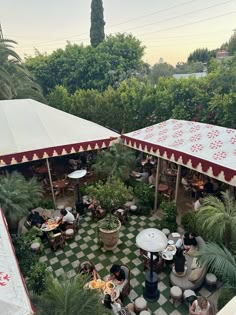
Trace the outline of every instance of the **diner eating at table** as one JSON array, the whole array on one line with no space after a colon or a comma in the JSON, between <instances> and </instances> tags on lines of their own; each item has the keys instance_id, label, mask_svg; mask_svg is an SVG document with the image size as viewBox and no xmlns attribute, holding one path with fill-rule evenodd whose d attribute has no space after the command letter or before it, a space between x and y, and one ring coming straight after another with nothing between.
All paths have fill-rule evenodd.
<instances>
[{"instance_id":1,"label":"diner eating at table","mask_svg":"<svg viewBox=\"0 0 236 315\"><path fill-rule=\"evenodd\" d=\"M126 282L126 277L125 272L121 267L120 265L115 264L111 266L110 273L111 274L108 278L108 280L112 280L121 292Z\"/></svg>"},{"instance_id":2,"label":"diner eating at table","mask_svg":"<svg viewBox=\"0 0 236 315\"><path fill-rule=\"evenodd\" d=\"M68 224L69 225L70 225L74 223L75 219L74 215L71 212L64 209L63 208L60 212L61 214L61 219L60 217L58 221L57 221L59 224L59 228L63 231L65 231Z\"/></svg>"},{"instance_id":3,"label":"diner eating at table","mask_svg":"<svg viewBox=\"0 0 236 315\"><path fill-rule=\"evenodd\" d=\"M182 240L183 246L186 252L188 252L192 246L195 247L197 246L197 241L195 237L195 234L191 232L187 232L183 234Z\"/></svg>"},{"instance_id":4,"label":"diner eating at table","mask_svg":"<svg viewBox=\"0 0 236 315\"><path fill-rule=\"evenodd\" d=\"M184 255L183 256L183 252L182 248L177 248L176 254L174 258L173 272L178 276L180 276L184 275L186 271L186 267L185 265L186 259Z\"/></svg>"},{"instance_id":5,"label":"diner eating at table","mask_svg":"<svg viewBox=\"0 0 236 315\"><path fill-rule=\"evenodd\" d=\"M31 226L41 227L41 226L46 220L46 218L37 211L35 210L31 210L31 211L27 218L27 223Z\"/></svg>"},{"instance_id":6,"label":"diner eating at table","mask_svg":"<svg viewBox=\"0 0 236 315\"><path fill-rule=\"evenodd\" d=\"M86 263L82 263L79 267L79 273L84 274L82 275L87 275L87 276L92 279L91 280L95 279L94 280L98 279L98 275L94 265L89 262L84 262Z\"/></svg>"}]
</instances>

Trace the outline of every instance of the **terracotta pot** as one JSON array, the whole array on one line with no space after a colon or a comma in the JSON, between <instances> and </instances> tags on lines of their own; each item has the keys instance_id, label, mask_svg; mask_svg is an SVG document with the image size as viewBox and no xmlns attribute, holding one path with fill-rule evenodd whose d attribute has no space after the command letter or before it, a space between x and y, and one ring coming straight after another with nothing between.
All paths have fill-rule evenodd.
<instances>
[{"instance_id":1,"label":"terracotta pot","mask_svg":"<svg viewBox=\"0 0 236 315\"><path fill-rule=\"evenodd\" d=\"M119 231L121 227L121 223L119 220L119 225L116 229L112 230L107 230L100 228L99 229L99 236L104 246L104 249L107 250L114 250L117 246L119 239Z\"/></svg>"}]
</instances>

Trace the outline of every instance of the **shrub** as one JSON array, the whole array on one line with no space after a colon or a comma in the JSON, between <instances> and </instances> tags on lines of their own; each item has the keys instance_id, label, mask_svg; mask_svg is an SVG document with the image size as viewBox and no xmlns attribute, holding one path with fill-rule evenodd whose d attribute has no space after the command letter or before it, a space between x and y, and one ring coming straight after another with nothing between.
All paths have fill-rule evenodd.
<instances>
[{"instance_id":1,"label":"shrub","mask_svg":"<svg viewBox=\"0 0 236 315\"><path fill-rule=\"evenodd\" d=\"M34 264L33 264L31 268L30 269L30 275L27 282L30 290L31 290L35 293L40 294L45 290L46 286L46 278L48 274L47 267L46 263L38 262Z\"/></svg>"},{"instance_id":2,"label":"shrub","mask_svg":"<svg viewBox=\"0 0 236 315\"><path fill-rule=\"evenodd\" d=\"M231 288L224 288L220 290L220 294L219 295L217 304L218 310L220 310L233 298L236 294L236 290Z\"/></svg>"},{"instance_id":3,"label":"shrub","mask_svg":"<svg viewBox=\"0 0 236 315\"><path fill-rule=\"evenodd\" d=\"M177 221L176 223L177 210L175 202L172 202L162 201L160 207L162 210L163 214L163 218L160 222L160 228L167 228L171 230L169 231L176 231L177 229Z\"/></svg>"},{"instance_id":4,"label":"shrub","mask_svg":"<svg viewBox=\"0 0 236 315\"><path fill-rule=\"evenodd\" d=\"M192 212L188 213L187 213L182 216L181 223L185 230L190 232L190 231L196 234L196 235L200 234L198 232L196 218L196 213Z\"/></svg>"},{"instance_id":5,"label":"shrub","mask_svg":"<svg viewBox=\"0 0 236 315\"><path fill-rule=\"evenodd\" d=\"M41 199L39 203L37 204L41 205L39 206L45 209L54 209L54 204L52 199Z\"/></svg>"}]
</instances>

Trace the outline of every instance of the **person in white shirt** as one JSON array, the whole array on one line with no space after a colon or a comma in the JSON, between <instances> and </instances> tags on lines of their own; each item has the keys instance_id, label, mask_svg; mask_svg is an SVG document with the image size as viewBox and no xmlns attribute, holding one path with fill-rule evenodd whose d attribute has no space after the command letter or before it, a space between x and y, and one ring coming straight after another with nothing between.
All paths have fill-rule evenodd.
<instances>
[{"instance_id":1,"label":"person in white shirt","mask_svg":"<svg viewBox=\"0 0 236 315\"><path fill-rule=\"evenodd\" d=\"M213 315L213 310L210 304L205 297L199 297L198 299L193 302L189 309L189 313L192 315Z\"/></svg>"},{"instance_id":2,"label":"person in white shirt","mask_svg":"<svg viewBox=\"0 0 236 315\"><path fill-rule=\"evenodd\" d=\"M199 199L195 201L193 205L194 211L198 211L201 206L203 202L203 198L201 196Z\"/></svg>"},{"instance_id":3,"label":"person in white shirt","mask_svg":"<svg viewBox=\"0 0 236 315\"><path fill-rule=\"evenodd\" d=\"M182 177L181 182L184 186L189 186L189 184L186 178L187 177Z\"/></svg>"},{"instance_id":4,"label":"person in white shirt","mask_svg":"<svg viewBox=\"0 0 236 315\"><path fill-rule=\"evenodd\" d=\"M60 223L60 229L64 231L66 230L66 225L70 225L74 223L75 219L74 215L70 212L64 209L63 208L60 212L62 216L61 217L59 221Z\"/></svg>"}]
</instances>

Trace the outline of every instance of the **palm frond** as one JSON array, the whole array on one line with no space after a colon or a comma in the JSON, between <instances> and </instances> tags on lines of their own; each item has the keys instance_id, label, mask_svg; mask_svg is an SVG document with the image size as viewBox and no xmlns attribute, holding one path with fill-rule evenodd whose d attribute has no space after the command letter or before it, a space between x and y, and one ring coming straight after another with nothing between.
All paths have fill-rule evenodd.
<instances>
[{"instance_id":1,"label":"palm frond","mask_svg":"<svg viewBox=\"0 0 236 315\"><path fill-rule=\"evenodd\" d=\"M204 266L216 275L220 279L227 284L231 285L232 287L236 288L236 263L235 259L233 255L226 247L222 247L215 243L206 243L200 250L198 253L198 260L200 264Z\"/></svg>"}]
</instances>

